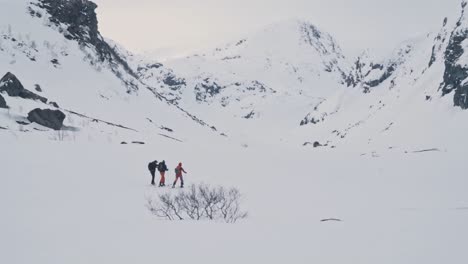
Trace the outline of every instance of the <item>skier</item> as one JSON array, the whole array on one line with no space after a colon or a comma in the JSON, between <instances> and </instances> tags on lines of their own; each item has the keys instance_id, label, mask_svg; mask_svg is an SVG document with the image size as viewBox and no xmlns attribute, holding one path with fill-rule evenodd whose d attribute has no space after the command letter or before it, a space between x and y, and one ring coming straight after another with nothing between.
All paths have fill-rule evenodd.
<instances>
[{"instance_id":1,"label":"skier","mask_svg":"<svg viewBox=\"0 0 468 264\"><path fill-rule=\"evenodd\" d=\"M151 162L148 164L148 168L151 174L152 178L151 184L154 185L155 185L155 172L158 165L158 163L156 159L155 161Z\"/></svg>"},{"instance_id":2,"label":"skier","mask_svg":"<svg viewBox=\"0 0 468 264\"><path fill-rule=\"evenodd\" d=\"M175 188L175 186L179 178L181 179L181 188L183 188L184 184L183 178L182 176L182 172L184 173L188 173L183 169L182 164L183 163L179 163L179 164L175 169L176 178L173 184L172 188Z\"/></svg>"},{"instance_id":3,"label":"skier","mask_svg":"<svg viewBox=\"0 0 468 264\"><path fill-rule=\"evenodd\" d=\"M164 160L158 164L158 170L160 173L161 178L160 179L159 187L161 187L165 186L165 172L169 170L168 169L166 165Z\"/></svg>"}]
</instances>

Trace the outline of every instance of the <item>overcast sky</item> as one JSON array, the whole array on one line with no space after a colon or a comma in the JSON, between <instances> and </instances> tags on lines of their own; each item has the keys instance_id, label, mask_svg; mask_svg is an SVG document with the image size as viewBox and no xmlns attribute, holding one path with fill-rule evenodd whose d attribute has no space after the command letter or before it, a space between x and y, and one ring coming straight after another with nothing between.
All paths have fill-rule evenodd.
<instances>
[{"instance_id":1,"label":"overcast sky","mask_svg":"<svg viewBox=\"0 0 468 264\"><path fill-rule=\"evenodd\" d=\"M370 48L381 54L389 51L403 40L439 29L445 16L453 21L459 15L461 0L92 0L99 5L98 12L101 33L106 37L113 39L122 44L128 49L137 52L169 48L190 49L214 46L243 36L275 22L295 18L303 19L309 21L336 38L346 53L354 55L364 48Z\"/></svg>"}]
</instances>

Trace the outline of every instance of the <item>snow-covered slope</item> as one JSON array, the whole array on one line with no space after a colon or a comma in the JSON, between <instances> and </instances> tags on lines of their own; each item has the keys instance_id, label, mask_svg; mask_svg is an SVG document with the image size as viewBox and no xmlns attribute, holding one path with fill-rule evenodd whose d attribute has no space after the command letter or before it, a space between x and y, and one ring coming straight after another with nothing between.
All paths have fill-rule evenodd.
<instances>
[{"instance_id":1,"label":"snow-covered slope","mask_svg":"<svg viewBox=\"0 0 468 264\"><path fill-rule=\"evenodd\" d=\"M468 263L466 248L468 234L466 156L468 54L466 50L468 28L465 10L459 19L448 18L440 31L405 42L385 59L375 59L370 49L354 62L344 56L332 37L306 22L290 21L279 23L224 46L200 54L158 63L132 54L113 41L104 39L98 30L94 4L86 0L0 0L0 217L0 263L80 264L85 263L314 263L413 264ZM184 163L186 185L204 183L240 188L242 195L242 207L250 213L248 218L233 225L207 221L161 221L145 207L148 198L164 193L179 193L179 189L155 188L151 186L147 162L166 159L170 172L166 175L168 183L174 179L173 169L179 161ZM36 123L43 122L54 128L61 114L45 112L42 120L30 111L36 108L58 110L67 115L56 131Z\"/></svg>"},{"instance_id":2,"label":"snow-covered slope","mask_svg":"<svg viewBox=\"0 0 468 264\"><path fill-rule=\"evenodd\" d=\"M289 21L275 24L245 38L207 52L159 63L151 63L136 59L134 68L143 82L149 84L169 99L214 123L223 124L231 136L239 136L243 142L282 142L295 145L320 144L335 147L342 143L355 146L380 145L391 147L402 137L407 139L409 144L422 139L419 134L426 134L426 145L447 132L434 129L435 122L441 128L455 126L449 131L463 131L463 121L466 117L467 100L464 82L468 71L464 67L463 45L467 35L463 25L465 3L462 3L463 13L459 19L445 19L441 30L436 34L423 35L404 42L386 58L376 59L369 48L353 62L344 56L334 38L310 24L302 21ZM358 135L360 139L346 139L353 134ZM424 120L422 124L416 124L413 120ZM442 147L444 142L433 143ZM424 133L427 129L435 133ZM462 135L452 134L456 138Z\"/></svg>"},{"instance_id":3,"label":"snow-covered slope","mask_svg":"<svg viewBox=\"0 0 468 264\"><path fill-rule=\"evenodd\" d=\"M162 64L141 61L136 72L144 82L155 88L160 93L187 109L202 116L211 122L226 125L230 135L235 135L247 130L249 135L257 135L256 140L264 140L264 136L276 132L274 136L276 140L284 136L285 131L297 126L303 111L316 105L343 85L349 66L339 46L331 36L309 23L302 21L293 20L274 24L258 32L215 49L183 58L167 60Z\"/></svg>"},{"instance_id":4,"label":"snow-covered slope","mask_svg":"<svg viewBox=\"0 0 468 264\"><path fill-rule=\"evenodd\" d=\"M0 126L18 135L23 135L27 132L39 133L38 129L46 136L54 138L56 133L44 127L36 127L26 120L29 111L35 108L53 108L66 113L65 125L74 137L90 138L99 137L119 142L125 140L145 140L159 134L183 140L189 139L189 130L202 130L211 134L212 130L208 125L179 107L173 105L138 80L136 75L126 62L126 58L117 53L103 38L98 31L94 3L87 1L66 1L44 0L31 1L21 0L16 1L2 0L0 15L0 78L9 72L15 76L25 89L47 98L48 102L55 102L55 107L40 101L29 100L1 93L10 109L0 109Z\"/></svg>"},{"instance_id":5,"label":"snow-covered slope","mask_svg":"<svg viewBox=\"0 0 468 264\"><path fill-rule=\"evenodd\" d=\"M369 59L371 56L365 54L357 60L347 80L348 88L338 90L334 95L329 97L318 107L312 110L301 122L306 128L297 130L296 138L308 137L307 142L325 144L332 147L347 145L360 149L369 154L374 151L406 151L430 149L442 150L459 146L463 142L464 134L468 130L466 109L468 105L465 83L468 76L465 45L468 30L464 24L466 2L462 3L462 16L458 19L445 19L441 30L436 34L430 34L405 42L390 56L381 62Z\"/></svg>"}]
</instances>

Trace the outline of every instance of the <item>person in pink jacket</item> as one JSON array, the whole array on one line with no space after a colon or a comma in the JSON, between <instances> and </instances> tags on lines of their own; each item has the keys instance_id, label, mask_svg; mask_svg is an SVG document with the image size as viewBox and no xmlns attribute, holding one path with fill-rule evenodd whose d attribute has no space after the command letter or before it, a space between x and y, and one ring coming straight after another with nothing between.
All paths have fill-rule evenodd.
<instances>
[{"instance_id":1,"label":"person in pink jacket","mask_svg":"<svg viewBox=\"0 0 468 264\"><path fill-rule=\"evenodd\" d=\"M183 175L182 173L187 173L182 166L182 163L179 163L175 170L176 178L173 184L172 188L175 188L175 186L179 178L180 178L181 182L181 188L185 187L184 186Z\"/></svg>"}]
</instances>

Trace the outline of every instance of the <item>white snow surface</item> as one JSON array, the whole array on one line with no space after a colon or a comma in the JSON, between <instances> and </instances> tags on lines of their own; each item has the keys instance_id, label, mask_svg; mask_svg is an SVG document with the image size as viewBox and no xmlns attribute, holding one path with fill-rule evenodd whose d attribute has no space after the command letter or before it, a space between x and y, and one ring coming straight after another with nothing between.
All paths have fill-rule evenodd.
<instances>
[{"instance_id":1,"label":"white snow surface","mask_svg":"<svg viewBox=\"0 0 468 264\"><path fill-rule=\"evenodd\" d=\"M311 151L268 146L243 149L221 144L217 146L194 146L187 144L173 145L163 141L144 146L121 146L113 144L84 144L19 140L3 135L1 139L2 148L8 149L8 155L2 155L2 184L0 188L0 203L2 208L0 245L2 249L0 261L6 263L151 263L156 261L176 263L249 263L254 262L287 263L465 263L468 259L466 248L468 241L468 196L465 187L468 183L465 172L466 156L465 150L406 154L398 151L389 151L380 157L362 156L352 151ZM163 156L171 167L182 160L189 174L185 177L188 184L204 182L215 185L236 186L243 192L243 207L249 211L249 218L235 224L204 222L167 222L154 217L145 207L145 197L161 191L149 185L150 176L146 169L146 160ZM339 218L342 222L320 222L327 218Z\"/></svg>"},{"instance_id":2,"label":"white snow surface","mask_svg":"<svg viewBox=\"0 0 468 264\"><path fill-rule=\"evenodd\" d=\"M118 79L107 63L97 62L94 51L64 37L55 26L49 27L48 17L32 18L27 11L30 0L0 0L0 78L8 71L16 75L25 88L58 103L67 116L64 131L53 131L37 124L22 125L29 111L35 108L55 108L40 102L2 95L10 108L0 110L0 263L68 263L266 263L461 264L468 263L468 204L467 151L468 111L453 107L452 94L442 97L439 90L444 70L444 52L452 31L466 28L464 14L457 27L458 18L451 18L438 34L429 34L406 42L387 58L377 61L385 66L397 65L391 76L365 94L362 86L345 87L343 76L351 72L353 62L343 54L333 37L304 21L286 21L221 47L183 58L165 60L163 64L138 73L140 81L119 68L122 74ZM242 206L249 214L248 218L233 224L204 221L166 221L151 214L145 206L147 198L163 192L181 192L177 189L151 187L147 162L165 159L169 166L167 183L175 179L171 172L178 162L184 162L186 185L204 183L238 188L243 195ZM132 54L116 43L108 41L134 69L157 62ZM195 87L201 83L224 87L220 93L197 101ZM168 74L185 80L185 87L172 90L162 81ZM385 73L366 64L367 80L378 78ZM368 63L375 60L369 51L361 57ZM434 47L436 61L428 67ZM465 66L468 62L465 55L457 63ZM34 85L39 84L44 92L35 92ZM315 141L327 146L313 148ZM300 126L302 120L317 121ZM320 221L334 217L342 221ZM133 90L123 80L135 84ZM144 145L130 143L143 140Z\"/></svg>"}]
</instances>

